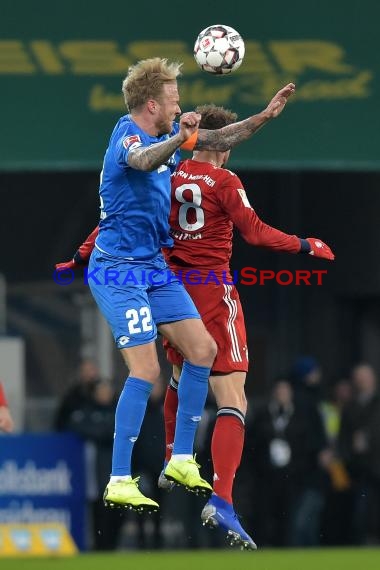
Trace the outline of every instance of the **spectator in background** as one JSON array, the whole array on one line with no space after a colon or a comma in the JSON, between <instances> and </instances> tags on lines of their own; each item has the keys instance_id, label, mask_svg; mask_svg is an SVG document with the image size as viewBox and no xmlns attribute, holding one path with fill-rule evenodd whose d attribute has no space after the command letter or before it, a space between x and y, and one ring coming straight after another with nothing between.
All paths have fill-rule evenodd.
<instances>
[{"instance_id":1,"label":"spectator in background","mask_svg":"<svg viewBox=\"0 0 380 570\"><path fill-rule=\"evenodd\" d=\"M6 433L12 432L14 428L14 423L9 409L8 404L3 387L0 381L0 432L2 431Z\"/></svg>"},{"instance_id":2,"label":"spectator in background","mask_svg":"<svg viewBox=\"0 0 380 570\"><path fill-rule=\"evenodd\" d=\"M78 375L74 382L68 389L58 407L54 421L54 427L58 432L67 429L67 423L73 411L86 404L86 403L92 396L94 388L100 380L100 374L97 366L91 359L85 359L81 361L78 370Z\"/></svg>"},{"instance_id":3,"label":"spectator in background","mask_svg":"<svg viewBox=\"0 0 380 570\"><path fill-rule=\"evenodd\" d=\"M64 430L74 433L84 440L85 444L87 499L89 503L90 517L92 533L89 539L91 548L98 550L114 550L118 545L119 533L125 519L122 511L117 510L105 509L103 502L103 490L109 478L109 467L112 454L114 427L114 417L117 401L116 394L110 383L102 380L91 380L86 386L91 385L91 389L87 396L78 398L77 404L73 404L65 417L65 423L61 426Z\"/></svg>"},{"instance_id":4,"label":"spectator in background","mask_svg":"<svg viewBox=\"0 0 380 570\"><path fill-rule=\"evenodd\" d=\"M353 498L352 515L347 521L347 525L351 523L352 543L357 544L380 544L380 398L375 371L370 365L362 363L353 368L351 375L354 391L354 399L343 412L339 438L339 450L342 458L349 472L353 485Z\"/></svg>"},{"instance_id":5,"label":"spectator in background","mask_svg":"<svg viewBox=\"0 0 380 570\"><path fill-rule=\"evenodd\" d=\"M350 404L353 396L352 383L347 378L341 378L332 386L330 398L322 403L322 414L328 440L333 452L333 457L328 469L330 478L327 490L325 507L322 524L322 544L327 545L350 545L350 534L347 522L351 517L352 489L350 476L339 454L338 438L344 409Z\"/></svg>"},{"instance_id":6,"label":"spectator in background","mask_svg":"<svg viewBox=\"0 0 380 570\"><path fill-rule=\"evenodd\" d=\"M329 466L332 456L332 451L328 440L323 409L325 404L323 396L322 371L320 364L313 356L302 356L296 359L291 375L294 394L294 398L297 404L302 407L309 416L310 421L313 426L313 438L315 443L315 447L320 449L320 452L318 464L324 469Z\"/></svg>"},{"instance_id":7,"label":"spectator in background","mask_svg":"<svg viewBox=\"0 0 380 570\"><path fill-rule=\"evenodd\" d=\"M310 486L315 477L321 445L319 440L315 438L315 424L307 409L295 399L292 385L287 379L281 378L275 382L269 401L255 413L247 428L246 447L244 458L244 471L254 474L253 500L248 509L253 513L252 526L259 535L260 544L274 546L306 546L318 543L319 531L319 516L322 500L318 494L316 500L311 492L315 488ZM313 512L313 517L309 517L309 512ZM308 510L310 503L314 508Z\"/></svg>"},{"instance_id":8,"label":"spectator in background","mask_svg":"<svg viewBox=\"0 0 380 570\"><path fill-rule=\"evenodd\" d=\"M314 465L305 481L304 487L298 498L295 508L294 517L293 535L291 539L291 546L317 546L320 542L320 533L322 514L325 503L325 496L329 482L328 472L333 459L333 452L327 437L323 416L323 399L322 370L318 361L313 356L301 356L296 359L293 367L292 380L294 392L295 405L307 414L310 438L310 449L313 457L312 461Z\"/></svg>"},{"instance_id":9,"label":"spectator in background","mask_svg":"<svg viewBox=\"0 0 380 570\"><path fill-rule=\"evenodd\" d=\"M333 384L330 390L330 397L326 400L321 402L321 408L326 434L329 441L335 446L338 438L343 411L348 404L352 401L353 393L353 389L351 381L345 378L341 378Z\"/></svg>"},{"instance_id":10,"label":"spectator in background","mask_svg":"<svg viewBox=\"0 0 380 570\"><path fill-rule=\"evenodd\" d=\"M300 356L295 361L291 375L294 388L294 397L303 405L310 407L319 407L322 397L322 370L320 365L314 357L310 356Z\"/></svg>"}]
</instances>

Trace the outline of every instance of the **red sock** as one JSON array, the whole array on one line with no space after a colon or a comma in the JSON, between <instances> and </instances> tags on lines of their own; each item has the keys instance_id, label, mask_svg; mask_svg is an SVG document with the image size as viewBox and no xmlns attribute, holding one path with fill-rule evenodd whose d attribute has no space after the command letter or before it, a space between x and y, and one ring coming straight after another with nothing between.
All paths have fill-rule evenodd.
<instances>
[{"instance_id":1,"label":"red sock","mask_svg":"<svg viewBox=\"0 0 380 570\"><path fill-rule=\"evenodd\" d=\"M243 449L245 429L241 420L235 415L221 415L217 417L212 437L211 450L214 473L213 491L220 497L232 505L232 489L235 474L240 464Z\"/></svg>"},{"instance_id":2,"label":"red sock","mask_svg":"<svg viewBox=\"0 0 380 570\"><path fill-rule=\"evenodd\" d=\"M171 458L174 440L175 431L176 423L176 417L178 405L178 394L177 389L170 385L167 388L166 394L164 402L164 412L165 434L166 452L165 457L165 461L168 462Z\"/></svg>"}]
</instances>

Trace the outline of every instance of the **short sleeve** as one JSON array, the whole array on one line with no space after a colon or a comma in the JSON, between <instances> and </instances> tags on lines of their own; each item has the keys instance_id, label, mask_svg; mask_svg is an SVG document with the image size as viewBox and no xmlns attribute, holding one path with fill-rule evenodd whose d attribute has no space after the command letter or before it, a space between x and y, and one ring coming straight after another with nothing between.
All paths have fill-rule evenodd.
<instances>
[{"instance_id":1,"label":"short sleeve","mask_svg":"<svg viewBox=\"0 0 380 570\"><path fill-rule=\"evenodd\" d=\"M134 149L143 145L140 134L125 134L119 138L117 142L115 147L116 159L118 163L124 166L128 166L128 156L130 151Z\"/></svg>"}]
</instances>

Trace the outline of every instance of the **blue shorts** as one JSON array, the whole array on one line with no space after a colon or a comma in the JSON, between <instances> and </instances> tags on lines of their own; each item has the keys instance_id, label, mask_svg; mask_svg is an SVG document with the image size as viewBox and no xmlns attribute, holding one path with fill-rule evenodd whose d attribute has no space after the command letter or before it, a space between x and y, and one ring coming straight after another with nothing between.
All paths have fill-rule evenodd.
<instances>
[{"instance_id":1,"label":"blue shorts","mask_svg":"<svg viewBox=\"0 0 380 570\"><path fill-rule=\"evenodd\" d=\"M168 267L161 253L151 260L139 261L130 261L105 255L94 247L90 260L87 275L87 282L94 298L101 312L109 324L118 348L123 348L141 345L154 341L157 336L157 325L192 318L201 318L191 298L181 282Z\"/></svg>"}]
</instances>

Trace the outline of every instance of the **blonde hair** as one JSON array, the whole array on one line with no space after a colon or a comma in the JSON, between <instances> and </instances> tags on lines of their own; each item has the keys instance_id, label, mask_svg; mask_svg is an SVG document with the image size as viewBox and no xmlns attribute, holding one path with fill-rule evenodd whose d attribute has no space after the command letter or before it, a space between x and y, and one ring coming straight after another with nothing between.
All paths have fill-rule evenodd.
<instances>
[{"instance_id":1,"label":"blonde hair","mask_svg":"<svg viewBox=\"0 0 380 570\"><path fill-rule=\"evenodd\" d=\"M168 63L167 59L156 58L142 60L128 69L128 73L122 84L122 90L124 97L125 103L129 111L136 110L150 99L154 99L158 100L162 92L163 85L166 83L175 83L178 77L181 73L180 69L183 64L176 62Z\"/></svg>"}]
</instances>

